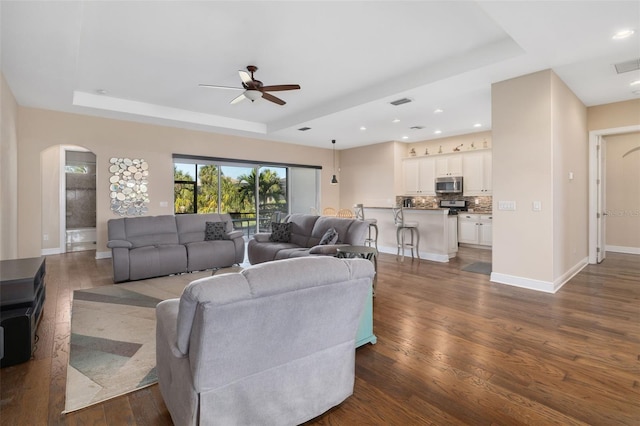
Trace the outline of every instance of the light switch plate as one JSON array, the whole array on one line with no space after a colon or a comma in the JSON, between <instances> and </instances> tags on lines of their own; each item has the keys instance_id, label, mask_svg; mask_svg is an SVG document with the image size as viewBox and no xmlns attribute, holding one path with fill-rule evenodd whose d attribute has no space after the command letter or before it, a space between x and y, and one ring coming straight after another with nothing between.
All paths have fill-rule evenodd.
<instances>
[{"instance_id":1,"label":"light switch plate","mask_svg":"<svg viewBox=\"0 0 640 426\"><path fill-rule=\"evenodd\" d=\"M498 210L509 211L515 211L516 209L516 202L514 201L498 201Z\"/></svg>"}]
</instances>

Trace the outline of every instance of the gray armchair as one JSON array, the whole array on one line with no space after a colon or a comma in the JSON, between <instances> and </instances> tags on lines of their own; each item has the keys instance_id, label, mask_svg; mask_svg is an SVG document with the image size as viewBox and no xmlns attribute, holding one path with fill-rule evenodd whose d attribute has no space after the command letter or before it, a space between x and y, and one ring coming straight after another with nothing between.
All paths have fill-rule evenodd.
<instances>
[{"instance_id":1,"label":"gray armchair","mask_svg":"<svg viewBox=\"0 0 640 426\"><path fill-rule=\"evenodd\" d=\"M372 263L363 259L339 259L331 257L307 257L276 261L252 266L239 273L225 274L194 281L186 287L180 299L167 300L157 305L157 370L161 392L175 425L296 425L311 419L339 404L353 393L355 364L355 338L361 315L371 287L374 271Z\"/></svg>"}]
</instances>

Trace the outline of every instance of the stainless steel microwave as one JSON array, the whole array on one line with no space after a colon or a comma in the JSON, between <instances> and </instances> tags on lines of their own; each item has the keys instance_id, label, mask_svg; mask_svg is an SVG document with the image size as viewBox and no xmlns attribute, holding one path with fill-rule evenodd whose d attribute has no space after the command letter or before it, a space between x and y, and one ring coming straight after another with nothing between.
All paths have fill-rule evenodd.
<instances>
[{"instance_id":1,"label":"stainless steel microwave","mask_svg":"<svg viewBox=\"0 0 640 426\"><path fill-rule=\"evenodd\" d=\"M436 194L455 194L463 192L463 176L447 176L445 177L437 177L435 180L435 190Z\"/></svg>"}]
</instances>

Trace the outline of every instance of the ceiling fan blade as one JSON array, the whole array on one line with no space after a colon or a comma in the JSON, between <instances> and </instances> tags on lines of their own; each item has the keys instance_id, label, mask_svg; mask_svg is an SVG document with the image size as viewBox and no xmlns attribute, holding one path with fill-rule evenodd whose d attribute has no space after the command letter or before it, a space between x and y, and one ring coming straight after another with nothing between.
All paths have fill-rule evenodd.
<instances>
[{"instance_id":1,"label":"ceiling fan blade","mask_svg":"<svg viewBox=\"0 0 640 426\"><path fill-rule=\"evenodd\" d=\"M262 89L264 91L278 91L295 90L300 89L300 85L296 84L290 84L286 85L281 85L263 86Z\"/></svg>"},{"instance_id":2,"label":"ceiling fan blade","mask_svg":"<svg viewBox=\"0 0 640 426\"><path fill-rule=\"evenodd\" d=\"M200 87L218 89L237 90L244 90L244 88L240 87L222 86L216 85L202 84L197 85Z\"/></svg>"},{"instance_id":3,"label":"ceiling fan blade","mask_svg":"<svg viewBox=\"0 0 640 426\"><path fill-rule=\"evenodd\" d=\"M285 105L286 103L285 101L270 94L265 92L263 92L263 99L273 102L279 105Z\"/></svg>"},{"instance_id":4,"label":"ceiling fan blade","mask_svg":"<svg viewBox=\"0 0 640 426\"><path fill-rule=\"evenodd\" d=\"M247 98L246 97L246 96L242 93L231 101L230 104L235 104Z\"/></svg>"},{"instance_id":5,"label":"ceiling fan blade","mask_svg":"<svg viewBox=\"0 0 640 426\"><path fill-rule=\"evenodd\" d=\"M239 70L239 75L243 83L245 83L245 84L252 81L251 75L246 71L242 70Z\"/></svg>"}]
</instances>

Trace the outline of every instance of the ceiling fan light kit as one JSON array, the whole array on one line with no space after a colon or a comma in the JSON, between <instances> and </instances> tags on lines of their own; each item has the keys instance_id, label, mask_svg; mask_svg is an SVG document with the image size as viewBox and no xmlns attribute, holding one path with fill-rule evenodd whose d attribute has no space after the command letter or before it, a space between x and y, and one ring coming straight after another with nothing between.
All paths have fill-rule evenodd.
<instances>
[{"instance_id":1,"label":"ceiling fan light kit","mask_svg":"<svg viewBox=\"0 0 640 426\"><path fill-rule=\"evenodd\" d=\"M285 101L267 92L276 91L299 90L301 85L295 84L264 86L262 82L254 78L254 72L258 70L257 66L253 65L247 65L247 71L243 70L238 71L241 81L242 87L234 87L205 84L199 84L200 87L204 87L218 89L226 89L245 90L242 94L231 100L230 104L234 104L248 98L252 103L261 98L280 105L286 105Z\"/></svg>"},{"instance_id":2,"label":"ceiling fan light kit","mask_svg":"<svg viewBox=\"0 0 640 426\"><path fill-rule=\"evenodd\" d=\"M250 100L252 102L254 102L262 97L264 95L258 90L247 90L244 92L244 96Z\"/></svg>"}]
</instances>

